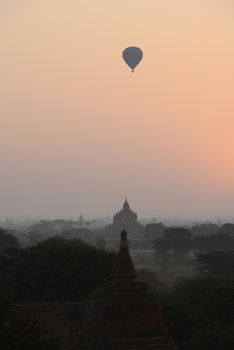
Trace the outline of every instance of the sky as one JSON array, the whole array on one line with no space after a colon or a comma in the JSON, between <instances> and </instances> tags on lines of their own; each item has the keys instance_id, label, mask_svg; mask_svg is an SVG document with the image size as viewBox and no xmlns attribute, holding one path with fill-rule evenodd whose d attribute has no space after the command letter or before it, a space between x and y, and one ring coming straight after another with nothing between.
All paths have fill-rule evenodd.
<instances>
[{"instance_id":1,"label":"sky","mask_svg":"<svg viewBox=\"0 0 234 350\"><path fill-rule=\"evenodd\" d=\"M197 220L234 219L234 0L127 0L123 1L95 0L0 0L0 212L0 220L9 217L15 219L38 218L78 218L81 211L86 218L111 216L120 209L126 196L139 217L173 218ZM122 50L131 45L138 46L144 51L144 57L133 75L122 59Z\"/></svg>"}]
</instances>

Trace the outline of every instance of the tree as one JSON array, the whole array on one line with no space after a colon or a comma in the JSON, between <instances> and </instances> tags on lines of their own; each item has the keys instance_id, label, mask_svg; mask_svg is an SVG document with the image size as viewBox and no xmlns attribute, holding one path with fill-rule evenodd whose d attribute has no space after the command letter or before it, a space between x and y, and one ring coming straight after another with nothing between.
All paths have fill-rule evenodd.
<instances>
[{"instance_id":1,"label":"tree","mask_svg":"<svg viewBox=\"0 0 234 350\"><path fill-rule=\"evenodd\" d=\"M8 232L1 228L0 229L0 251L4 251L6 249L10 248L14 248L19 249L20 247L20 245L16 237L12 234Z\"/></svg>"},{"instance_id":2,"label":"tree","mask_svg":"<svg viewBox=\"0 0 234 350\"><path fill-rule=\"evenodd\" d=\"M149 270L144 268L137 270L136 280L140 282L145 282L151 289L151 290L155 291L159 290L162 286L162 285L158 279L155 272Z\"/></svg>"},{"instance_id":3,"label":"tree","mask_svg":"<svg viewBox=\"0 0 234 350\"><path fill-rule=\"evenodd\" d=\"M215 327L218 325L226 325L234 327L234 297L234 279L207 277L200 276L179 280L172 288L172 289L161 294L161 299L164 305L165 317L172 335L181 347L187 349L191 340L200 337L201 332L208 327ZM200 346L196 348L200 350Z\"/></svg>"},{"instance_id":4,"label":"tree","mask_svg":"<svg viewBox=\"0 0 234 350\"><path fill-rule=\"evenodd\" d=\"M100 249L105 250L106 248L106 240L101 238L100 237L97 241L97 244L96 245L98 249Z\"/></svg>"},{"instance_id":5,"label":"tree","mask_svg":"<svg viewBox=\"0 0 234 350\"><path fill-rule=\"evenodd\" d=\"M199 264L197 270L200 274L210 276L233 278L234 278L234 252L212 251L205 253L198 253L197 256L197 260Z\"/></svg>"},{"instance_id":6,"label":"tree","mask_svg":"<svg viewBox=\"0 0 234 350\"><path fill-rule=\"evenodd\" d=\"M79 239L86 240L94 237L94 236L91 231L86 228L80 228L76 229L73 229L65 231L64 230L61 234L62 238L66 239L70 239L74 240L75 239Z\"/></svg>"},{"instance_id":7,"label":"tree","mask_svg":"<svg viewBox=\"0 0 234 350\"><path fill-rule=\"evenodd\" d=\"M56 232L54 228L54 226L52 222L47 220L41 220L39 223L35 224L30 227L30 231L35 232L41 233L42 234L48 237L54 235Z\"/></svg>"},{"instance_id":8,"label":"tree","mask_svg":"<svg viewBox=\"0 0 234 350\"><path fill-rule=\"evenodd\" d=\"M213 234L217 234L219 231L219 226L217 224L211 223L202 223L197 225L196 225L190 228L190 230L194 237L195 236L205 236Z\"/></svg>"},{"instance_id":9,"label":"tree","mask_svg":"<svg viewBox=\"0 0 234 350\"><path fill-rule=\"evenodd\" d=\"M232 325L223 324L219 324L214 326L209 326L203 329L199 332L195 338L193 338L189 344L188 350L233 350L234 344L234 326Z\"/></svg>"},{"instance_id":10,"label":"tree","mask_svg":"<svg viewBox=\"0 0 234 350\"><path fill-rule=\"evenodd\" d=\"M191 248L191 239L190 239L192 235L189 230L182 227L173 227L167 228L164 232L164 237L157 239L153 242L156 253L157 258L159 254L159 258L163 266L167 266L171 262L173 257L179 263L185 263L185 255L190 252Z\"/></svg>"},{"instance_id":11,"label":"tree","mask_svg":"<svg viewBox=\"0 0 234 350\"><path fill-rule=\"evenodd\" d=\"M87 296L92 289L110 278L114 254L90 246L79 240L66 240L54 237L47 240L34 247L23 249L15 256L8 261L6 266L10 280L8 283L8 290L13 299L20 302L54 302L77 301Z\"/></svg>"},{"instance_id":12,"label":"tree","mask_svg":"<svg viewBox=\"0 0 234 350\"><path fill-rule=\"evenodd\" d=\"M220 234L221 233L217 234L214 234L206 236L199 236L193 239L193 250L198 251L230 251L234 250L234 239L227 234L226 233Z\"/></svg>"},{"instance_id":13,"label":"tree","mask_svg":"<svg viewBox=\"0 0 234 350\"><path fill-rule=\"evenodd\" d=\"M163 236L163 233L166 227L161 223L151 223L146 225L142 232L142 235L146 238L152 239L159 238Z\"/></svg>"},{"instance_id":14,"label":"tree","mask_svg":"<svg viewBox=\"0 0 234 350\"><path fill-rule=\"evenodd\" d=\"M171 256L170 252L171 246L171 242L168 240L164 238L159 238L153 241L153 245L155 250L155 255L156 263L158 263L165 269L167 269L169 266L171 262Z\"/></svg>"},{"instance_id":15,"label":"tree","mask_svg":"<svg viewBox=\"0 0 234 350\"><path fill-rule=\"evenodd\" d=\"M167 228L164 232L164 238L167 239L173 240L178 239L188 239L192 237L192 236L191 232L187 229L183 227L169 227L171 228Z\"/></svg>"},{"instance_id":16,"label":"tree","mask_svg":"<svg viewBox=\"0 0 234 350\"><path fill-rule=\"evenodd\" d=\"M219 232L223 234L224 233L234 237L234 224L228 223L226 223L220 227L220 231Z\"/></svg>"}]
</instances>

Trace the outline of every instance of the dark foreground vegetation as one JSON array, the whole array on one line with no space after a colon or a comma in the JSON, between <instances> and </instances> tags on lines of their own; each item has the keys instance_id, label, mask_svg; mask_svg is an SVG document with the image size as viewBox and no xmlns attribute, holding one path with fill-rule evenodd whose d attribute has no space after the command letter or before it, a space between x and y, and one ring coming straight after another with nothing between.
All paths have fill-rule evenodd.
<instances>
[{"instance_id":1,"label":"dark foreground vegetation","mask_svg":"<svg viewBox=\"0 0 234 350\"><path fill-rule=\"evenodd\" d=\"M23 302L49 302L84 301L89 297L91 290L109 279L115 255L102 247L96 248L90 246L79 240L66 240L56 237L44 241L35 246L27 248L22 248L14 237L1 230L0 237L0 349L9 350L58 350L57 342L47 329L41 329L37 324L24 322L9 312L12 304ZM211 239L216 249L207 250L207 245L203 246L199 243L200 249L196 251L194 267L196 271L193 277L179 280L170 288L163 288L153 272L145 270L138 271L138 280L145 280L160 297L164 308L165 316L171 334L177 343L185 350L234 350L234 249L229 245L228 249L222 249L227 239L225 232L222 244L215 243L222 238L208 238L209 244ZM187 247L195 244L194 240L186 230L175 231L167 230L160 239L164 240L160 254L160 259L169 259L173 255L173 261L181 262L187 253ZM158 242L154 244L159 248Z\"/></svg>"},{"instance_id":2,"label":"dark foreground vegetation","mask_svg":"<svg viewBox=\"0 0 234 350\"><path fill-rule=\"evenodd\" d=\"M203 350L229 350L233 349L234 341L234 279L229 279L217 277L201 276L191 278L179 281L169 290L162 292L161 297L164 306L165 316L172 335L182 348L191 350L196 349Z\"/></svg>"},{"instance_id":3,"label":"dark foreground vegetation","mask_svg":"<svg viewBox=\"0 0 234 350\"><path fill-rule=\"evenodd\" d=\"M10 312L10 305L8 301L2 297L0 299L0 349L9 350L58 350L58 340L51 334L50 330L43 328L39 327L37 323L33 322L27 322L18 317L16 314Z\"/></svg>"}]
</instances>

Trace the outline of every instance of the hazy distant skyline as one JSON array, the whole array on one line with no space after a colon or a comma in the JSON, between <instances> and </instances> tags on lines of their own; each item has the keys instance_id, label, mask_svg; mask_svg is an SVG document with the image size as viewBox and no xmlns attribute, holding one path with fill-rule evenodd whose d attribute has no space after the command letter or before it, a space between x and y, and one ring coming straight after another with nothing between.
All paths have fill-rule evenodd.
<instances>
[{"instance_id":1,"label":"hazy distant skyline","mask_svg":"<svg viewBox=\"0 0 234 350\"><path fill-rule=\"evenodd\" d=\"M94 1L84 0L0 0L0 167L0 220L8 216L14 219L33 218L77 218L81 209L86 217L111 217L121 206L126 195L132 207L142 217L170 217L198 219L234 218L234 7L232 1L212 0L129 0L122 2L103 0ZM133 75L122 59L122 50L129 45L140 46L144 52L144 58Z\"/></svg>"}]
</instances>

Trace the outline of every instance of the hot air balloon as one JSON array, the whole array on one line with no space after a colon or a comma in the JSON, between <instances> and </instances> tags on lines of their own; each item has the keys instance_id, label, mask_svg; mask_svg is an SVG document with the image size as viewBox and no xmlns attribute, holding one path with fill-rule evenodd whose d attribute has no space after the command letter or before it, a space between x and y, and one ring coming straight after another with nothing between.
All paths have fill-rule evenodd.
<instances>
[{"instance_id":1,"label":"hot air balloon","mask_svg":"<svg viewBox=\"0 0 234 350\"><path fill-rule=\"evenodd\" d=\"M126 63L132 70L133 73L136 67L140 62L142 60L143 54L142 50L140 48L132 46L125 49L122 54L123 58Z\"/></svg>"}]
</instances>

